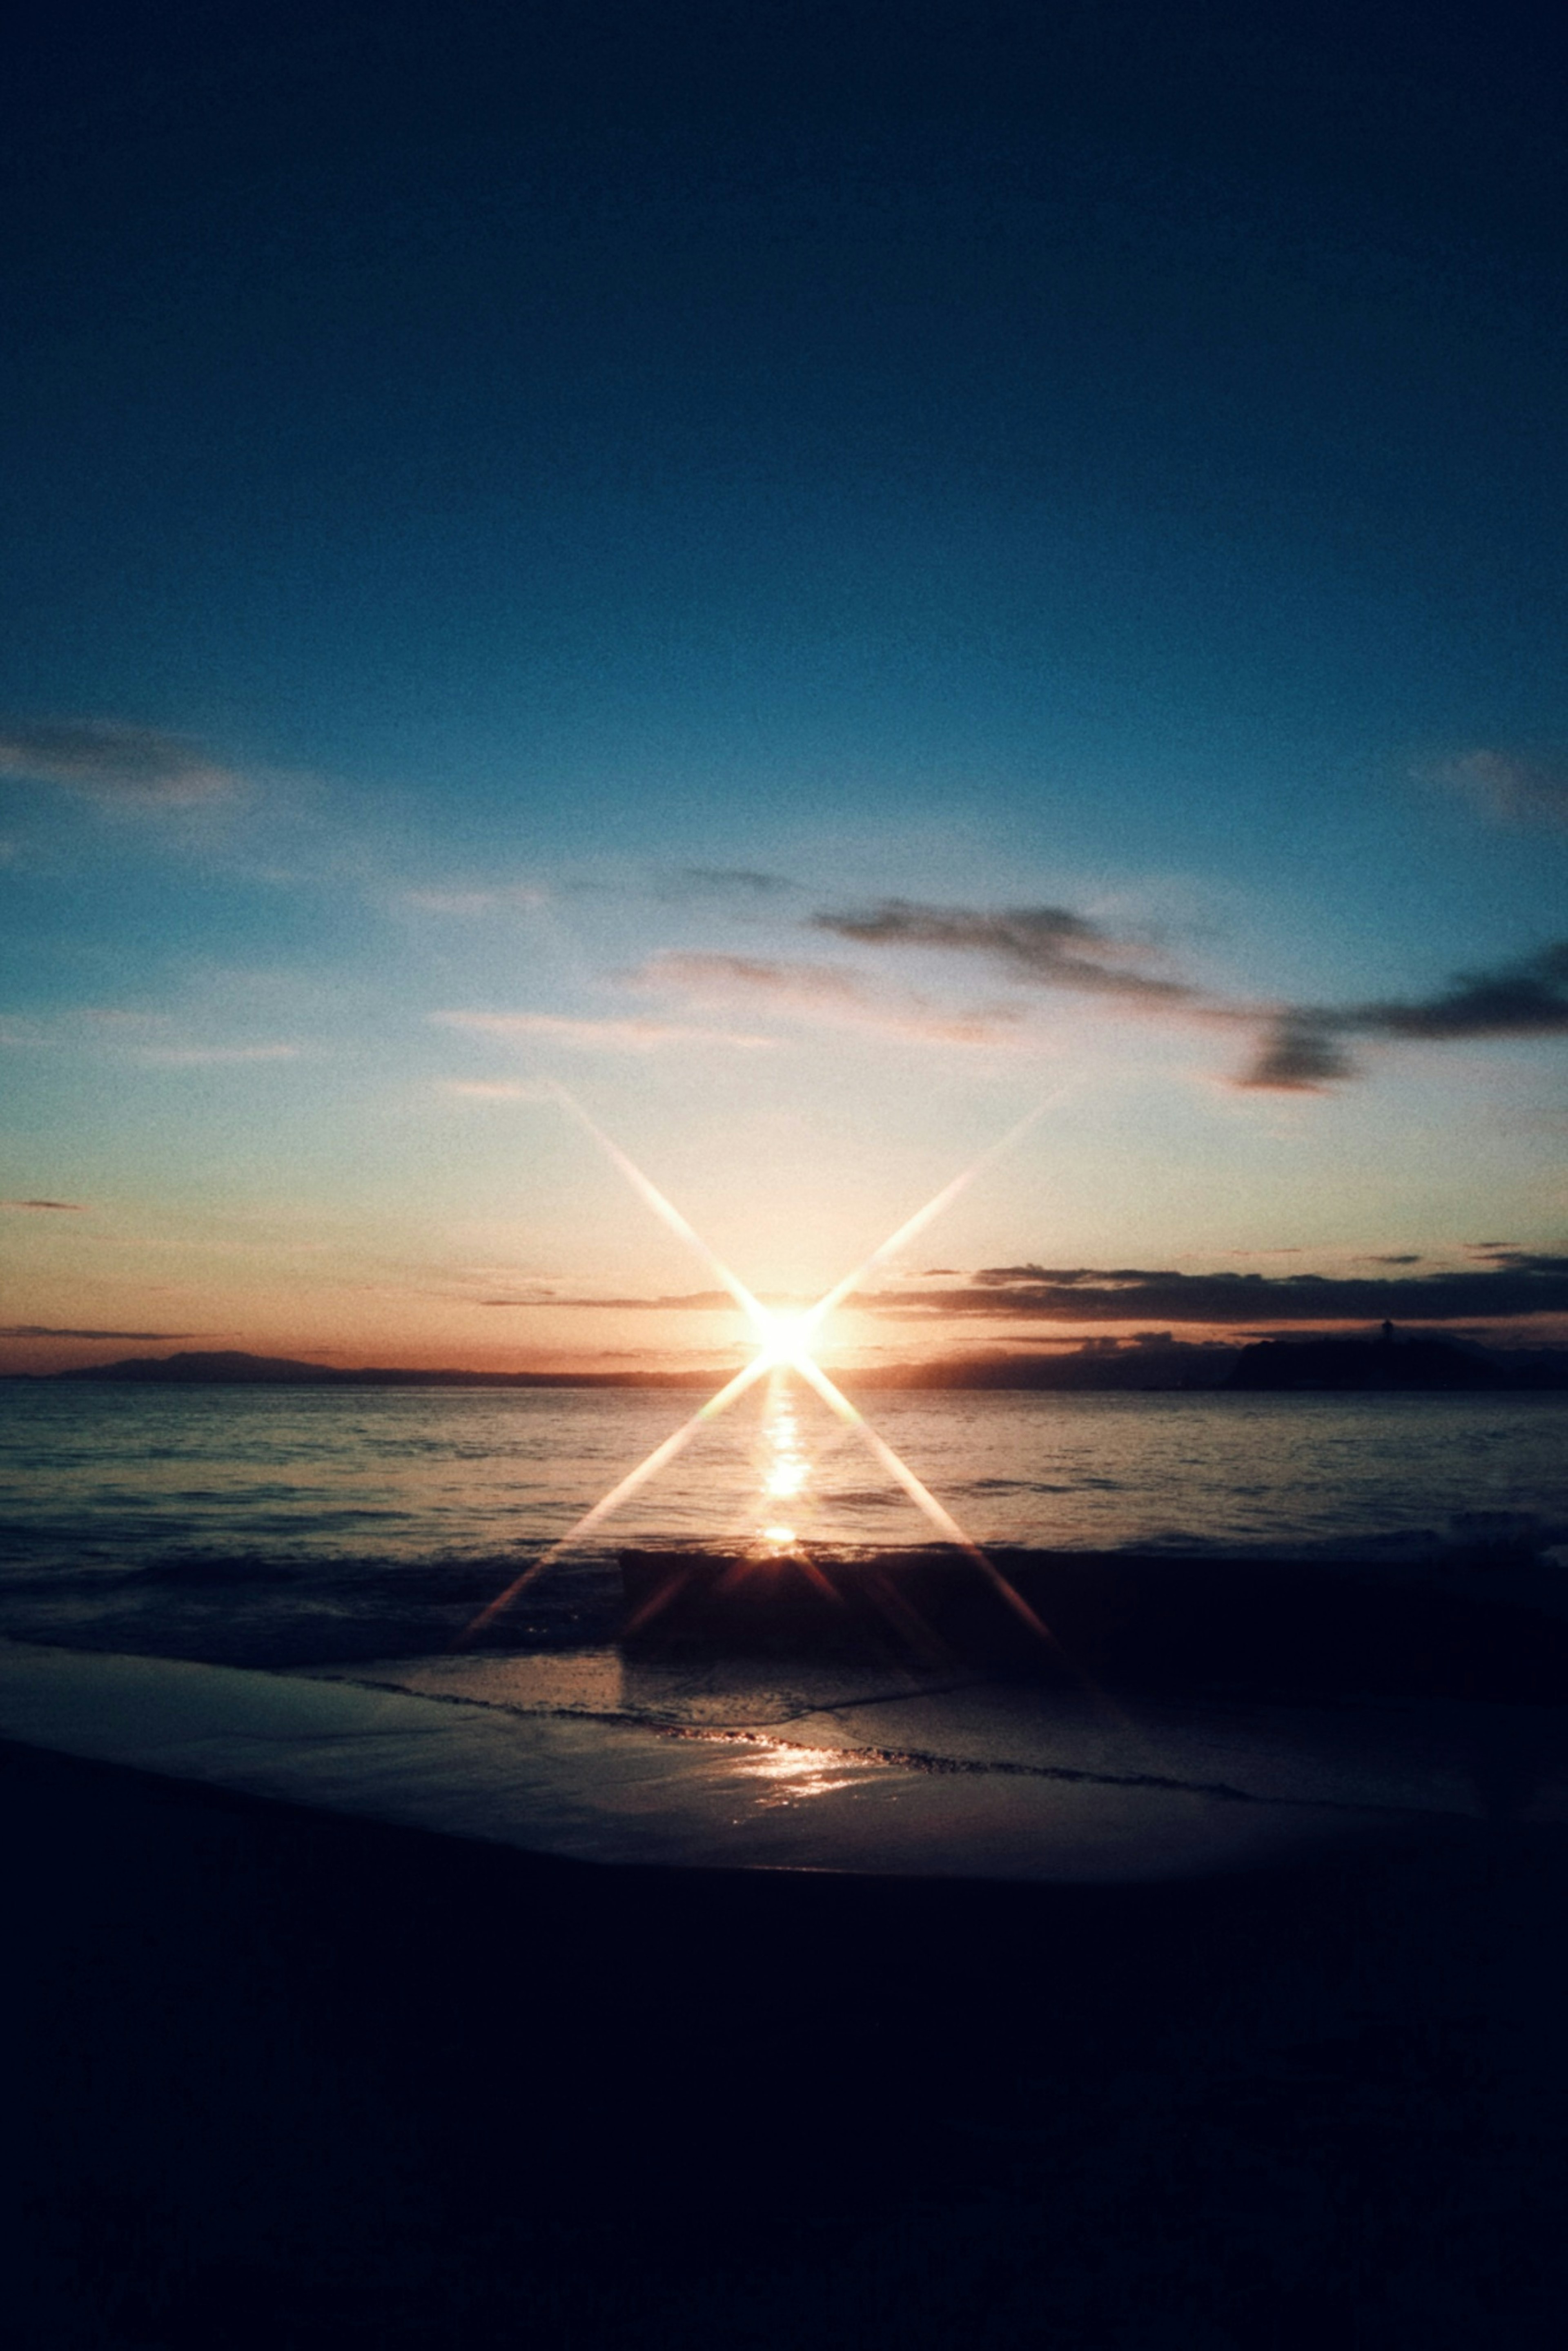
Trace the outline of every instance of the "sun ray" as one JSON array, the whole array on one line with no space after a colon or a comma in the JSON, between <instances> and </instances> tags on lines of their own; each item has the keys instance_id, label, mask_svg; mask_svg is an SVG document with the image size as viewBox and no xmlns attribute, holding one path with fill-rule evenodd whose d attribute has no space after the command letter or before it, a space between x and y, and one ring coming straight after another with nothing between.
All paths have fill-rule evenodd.
<instances>
[{"instance_id":1,"label":"sun ray","mask_svg":"<svg viewBox=\"0 0 1568 2351\"><path fill-rule=\"evenodd\" d=\"M465 1642L474 1637L509 1606L525 1587L622 1506L639 1489L679 1455L706 1424L717 1417L754 1384L770 1366L765 1352L759 1354L657 1447L473 1619L460 1638Z\"/></svg>"},{"instance_id":2,"label":"sun ray","mask_svg":"<svg viewBox=\"0 0 1568 2351\"><path fill-rule=\"evenodd\" d=\"M1054 1647L1060 1646L1049 1628L1009 1579L945 1508L888 1443L868 1424L852 1403L809 1355L802 1355L794 1366L834 1412L855 1433L879 1464L917 1506L945 1540L961 1550L988 1581L1007 1604L1038 1637Z\"/></svg>"},{"instance_id":3,"label":"sun ray","mask_svg":"<svg viewBox=\"0 0 1568 2351\"><path fill-rule=\"evenodd\" d=\"M597 1123L564 1086L552 1081L553 1092L587 1130L614 1165L663 1222L696 1252L760 1332L768 1322L768 1312L674 1204Z\"/></svg>"},{"instance_id":4,"label":"sun ray","mask_svg":"<svg viewBox=\"0 0 1568 2351\"><path fill-rule=\"evenodd\" d=\"M1045 1098L904 1222L855 1269L832 1288L808 1312L804 1320L812 1331L954 1201L991 1164L1017 1144L1042 1116L1062 1098L1065 1087Z\"/></svg>"},{"instance_id":5,"label":"sun ray","mask_svg":"<svg viewBox=\"0 0 1568 2351\"><path fill-rule=\"evenodd\" d=\"M1053 1635L1008 1579L813 1359L810 1343L825 1318L953 1201L985 1168L1015 1144L1061 1096L1061 1089L1038 1104L894 1230L880 1246L804 1313L782 1314L763 1305L658 1187L558 1081L550 1088L663 1222L697 1253L749 1320L759 1343L756 1356L647 1456L470 1622L458 1646L476 1637L537 1577L590 1534L685 1449L704 1426L722 1414L766 1374L791 1369L806 1381L914 1502L941 1536L968 1557L1009 1606L1042 1641L1058 1647ZM795 1541L793 1531L778 1527L766 1532Z\"/></svg>"}]
</instances>

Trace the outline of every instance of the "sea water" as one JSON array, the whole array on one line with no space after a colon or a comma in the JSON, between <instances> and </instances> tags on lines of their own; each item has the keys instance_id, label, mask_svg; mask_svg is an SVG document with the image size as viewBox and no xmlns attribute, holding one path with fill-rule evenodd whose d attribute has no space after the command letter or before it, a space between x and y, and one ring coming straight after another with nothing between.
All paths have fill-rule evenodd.
<instances>
[{"instance_id":1,"label":"sea water","mask_svg":"<svg viewBox=\"0 0 1568 2351\"><path fill-rule=\"evenodd\" d=\"M70 1645L275 1666L417 1655L449 1646L487 1605L686 1421L702 1398L673 1389L337 1389L13 1383L0 1384L0 1634ZM1547 1547L1568 1539L1568 1396L1008 1394L863 1394L866 1419L977 1542L1073 1548L1377 1555L1498 1529L1520 1530ZM807 1541L902 1543L925 1540L931 1528L857 1435L795 1383L763 1384L525 1586L479 1635L489 1646L550 1647L606 1639L614 1625L618 1543L697 1538L750 1541L784 1521Z\"/></svg>"}]
</instances>

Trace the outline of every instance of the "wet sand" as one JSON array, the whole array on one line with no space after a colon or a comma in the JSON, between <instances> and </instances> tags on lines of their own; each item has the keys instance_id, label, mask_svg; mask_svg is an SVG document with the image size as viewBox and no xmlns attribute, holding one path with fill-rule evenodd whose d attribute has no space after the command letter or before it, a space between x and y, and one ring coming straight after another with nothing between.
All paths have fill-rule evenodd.
<instances>
[{"instance_id":1,"label":"wet sand","mask_svg":"<svg viewBox=\"0 0 1568 2351\"><path fill-rule=\"evenodd\" d=\"M1413 1814L1367 1838L1246 1870L1132 1884L932 1882L809 1872L605 1866L320 1811L12 1744L0 1751L6 1844L7 2131L24 2188L5 2271L23 2343L51 2346L1106 2346L1545 2344L1560 2331L1568 2041L1568 1832L1552 1822Z\"/></svg>"}]
</instances>

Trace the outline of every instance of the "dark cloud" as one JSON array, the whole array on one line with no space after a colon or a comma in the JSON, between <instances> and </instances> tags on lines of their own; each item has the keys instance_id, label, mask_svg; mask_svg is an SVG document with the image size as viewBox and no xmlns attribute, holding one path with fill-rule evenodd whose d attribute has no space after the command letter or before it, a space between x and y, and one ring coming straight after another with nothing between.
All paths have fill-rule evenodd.
<instances>
[{"instance_id":1,"label":"dark cloud","mask_svg":"<svg viewBox=\"0 0 1568 2351\"><path fill-rule=\"evenodd\" d=\"M74 1202L40 1198L16 1198L0 1200L0 1207L21 1210L79 1213L85 1212L85 1204Z\"/></svg>"},{"instance_id":2,"label":"dark cloud","mask_svg":"<svg viewBox=\"0 0 1568 2351\"><path fill-rule=\"evenodd\" d=\"M1196 998L1194 988L1140 968L1151 960L1152 950L1141 942L1115 937L1090 919L1062 906L1045 906L989 912L958 907L938 907L891 897L867 909L847 913L821 912L809 918L812 926L861 944L937 948L979 956L1012 978L1035 986L1137 999L1146 1004L1187 1004Z\"/></svg>"},{"instance_id":3,"label":"dark cloud","mask_svg":"<svg viewBox=\"0 0 1568 2351\"><path fill-rule=\"evenodd\" d=\"M1115 999L1128 1009L1185 1016L1210 1026L1251 1029L1259 1036L1254 1059L1235 1082L1250 1090L1314 1093L1363 1073L1354 1048L1362 1040L1432 1042L1568 1034L1568 941L1560 941L1511 964L1490 970L1461 972L1429 997L1335 1006L1289 1005L1271 1009L1215 997L1149 968L1155 953L1146 942L1114 935L1090 918L1060 904L990 911L886 898L862 910L819 912L808 918L811 926L862 945L934 948L981 957L1016 982Z\"/></svg>"},{"instance_id":4,"label":"dark cloud","mask_svg":"<svg viewBox=\"0 0 1568 2351\"><path fill-rule=\"evenodd\" d=\"M1568 1255L1521 1254L1500 1265L1400 1278L1219 1272L1198 1274L1134 1269L1104 1270L1021 1265L982 1270L960 1286L932 1291L904 1290L861 1296L861 1306L888 1314L1076 1322L1146 1321L1176 1324L1269 1325L1279 1322L1434 1322L1568 1314Z\"/></svg>"},{"instance_id":5,"label":"dark cloud","mask_svg":"<svg viewBox=\"0 0 1568 2351\"><path fill-rule=\"evenodd\" d=\"M40 1338L84 1341L133 1342L160 1342L189 1339L204 1334L159 1332L93 1330L23 1324L0 1327L0 1338Z\"/></svg>"},{"instance_id":6,"label":"dark cloud","mask_svg":"<svg viewBox=\"0 0 1568 2351\"><path fill-rule=\"evenodd\" d=\"M1527 957L1492 971L1461 972L1428 998L1383 1000L1340 1008L1292 1008L1278 1015L1266 1030L1256 1061L1238 1082L1246 1087L1288 1091L1319 1091L1326 1084L1358 1073L1344 1043L1348 1038L1434 1042L1568 1034L1568 941L1558 941Z\"/></svg>"},{"instance_id":7,"label":"dark cloud","mask_svg":"<svg viewBox=\"0 0 1568 2351\"><path fill-rule=\"evenodd\" d=\"M0 718L0 774L58 786L103 802L148 807L188 806L224 797L234 789L237 779L188 739L152 729L98 721L21 721Z\"/></svg>"},{"instance_id":8,"label":"dark cloud","mask_svg":"<svg viewBox=\"0 0 1568 2351\"><path fill-rule=\"evenodd\" d=\"M1356 1008L1341 1017L1342 1023L1362 1032L1397 1038L1440 1040L1568 1033L1568 941L1556 942L1529 958L1494 971L1460 974L1432 998L1412 1002L1385 1001Z\"/></svg>"},{"instance_id":9,"label":"dark cloud","mask_svg":"<svg viewBox=\"0 0 1568 2351\"><path fill-rule=\"evenodd\" d=\"M1447 761L1432 771L1437 781L1448 788L1483 815L1502 823L1568 826L1568 766L1481 748Z\"/></svg>"},{"instance_id":10,"label":"dark cloud","mask_svg":"<svg viewBox=\"0 0 1568 2351\"><path fill-rule=\"evenodd\" d=\"M1167 1326L1140 1334L1146 1344L1167 1339L1171 1325L1216 1325L1262 1334L1326 1323L1446 1322L1568 1314L1568 1255L1521 1252L1500 1265L1400 1277L1217 1271L1204 1274L1143 1269L1051 1268L1031 1263L985 1269L938 1290L910 1288L859 1294L857 1307L892 1319L940 1320L982 1317L996 1322L1084 1323L1136 1322ZM477 1302L496 1309L549 1308L624 1311L730 1312L735 1303L723 1290L647 1296L493 1297ZM763 1301L776 1308L804 1307L815 1302L802 1296L770 1294ZM1373 1262L1404 1265L1420 1260L1399 1256Z\"/></svg>"},{"instance_id":11,"label":"dark cloud","mask_svg":"<svg viewBox=\"0 0 1568 2351\"><path fill-rule=\"evenodd\" d=\"M1290 1014L1272 1021L1266 1029L1255 1060L1236 1083L1246 1089L1290 1092L1319 1092L1329 1084L1357 1075L1356 1064L1342 1046L1326 1020L1319 1016Z\"/></svg>"}]
</instances>

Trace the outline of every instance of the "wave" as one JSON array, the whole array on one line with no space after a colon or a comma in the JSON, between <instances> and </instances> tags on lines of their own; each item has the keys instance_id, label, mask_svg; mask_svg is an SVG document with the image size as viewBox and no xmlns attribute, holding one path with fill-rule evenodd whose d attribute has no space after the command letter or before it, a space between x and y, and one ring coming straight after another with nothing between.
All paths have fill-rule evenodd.
<instances>
[{"instance_id":1,"label":"wave","mask_svg":"<svg viewBox=\"0 0 1568 2351\"><path fill-rule=\"evenodd\" d=\"M249 1552L183 1551L147 1559L131 1567L83 1561L6 1575L0 1592L0 1634L65 1646L277 1669L428 1655L462 1646L495 1651L577 1646L612 1638L619 1604L619 1578L611 1553L584 1553L555 1566L476 1631L474 1624L529 1565L529 1554L408 1558L356 1553L328 1560Z\"/></svg>"}]
</instances>

